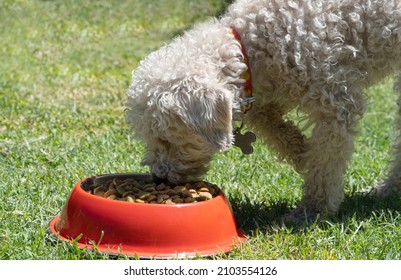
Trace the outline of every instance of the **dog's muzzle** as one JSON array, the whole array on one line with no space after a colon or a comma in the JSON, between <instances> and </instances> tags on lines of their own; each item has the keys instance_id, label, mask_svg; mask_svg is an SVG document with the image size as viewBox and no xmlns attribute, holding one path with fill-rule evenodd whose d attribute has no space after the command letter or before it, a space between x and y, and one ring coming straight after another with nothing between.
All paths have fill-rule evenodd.
<instances>
[{"instance_id":1,"label":"dog's muzzle","mask_svg":"<svg viewBox=\"0 0 401 280\"><path fill-rule=\"evenodd\" d=\"M161 178L156 175L157 174L152 173L152 180L155 184L160 185L158 184L166 183L164 184L168 183L168 182L167 178Z\"/></svg>"}]
</instances>

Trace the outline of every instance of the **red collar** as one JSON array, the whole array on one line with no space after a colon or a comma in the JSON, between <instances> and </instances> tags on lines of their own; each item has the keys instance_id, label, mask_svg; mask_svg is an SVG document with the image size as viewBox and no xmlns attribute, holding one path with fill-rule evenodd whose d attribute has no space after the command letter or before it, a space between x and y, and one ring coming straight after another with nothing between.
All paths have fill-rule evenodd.
<instances>
[{"instance_id":1,"label":"red collar","mask_svg":"<svg viewBox=\"0 0 401 280\"><path fill-rule=\"evenodd\" d=\"M246 49L242 42L241 37L235 28L230 28L230 32L239 43L240 43L243 55L243 61L246 65L247 67L247 71L242 74L242 78L246 81L245 82L243 86L244 92L243 102L241 102L241 108L245 115L252 107L252 103L254 102L254 98L252 94L253 87L252 84L252 79L251 70L249 62L249 58L246 52Z\"/></svg>"}]
</instances>

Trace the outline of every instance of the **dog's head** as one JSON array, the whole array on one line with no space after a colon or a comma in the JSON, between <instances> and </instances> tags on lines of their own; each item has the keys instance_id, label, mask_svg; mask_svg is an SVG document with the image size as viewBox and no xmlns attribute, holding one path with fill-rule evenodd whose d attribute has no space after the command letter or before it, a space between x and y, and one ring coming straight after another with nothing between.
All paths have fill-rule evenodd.
<instances>
[{"instance_id":1,"label":"dog's head","mask_svg":"<svg viewBox=\"0 0 401 280\"><path fill-rule=\"evenodd\" d=\"M198 71L175 64L169 57L169 50L163 49L147 57L132 74L132 82L128 91L127 114L127 121L133 131L135 137L141 139L146 148L146 154L142 163L149 166L154 177L176 183L197 179L207 171L208 164L216 152L226 150L231 146L233 141L232 128L232 94L221 84L217 80L212 71L200 75ZM192 71L198 75L185 73Z\"/></svg>"},{"instance_id":2,"label":"dog's head","mask_svg":"<svg viewBox=\"0 0 401 280\"><path fill-rule=\"evenodd\" d=\"M191 31L173 40L171 44L165 46L147 56L133 72L131 84L128 91L127 116L127 122L131 126L134 136L142 141L146 148L146 154L142 164L150 166L154 177L176 183L197 179L207 171L208 164L216 152L227 150L233 143L232 123L233 113L236 119L242 113L239 101L244 80L241 75L247 71L247 66L244 62L241 44L230 33L230 29L218 23L215 19L194 27Z\"/></svg>"}]
</instances>

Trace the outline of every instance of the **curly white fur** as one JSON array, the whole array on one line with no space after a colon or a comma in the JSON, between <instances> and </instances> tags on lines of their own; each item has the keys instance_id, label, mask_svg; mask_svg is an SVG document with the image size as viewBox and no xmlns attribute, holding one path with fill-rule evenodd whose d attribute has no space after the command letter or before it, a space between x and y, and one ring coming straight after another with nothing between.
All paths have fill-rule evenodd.
<instances>
[{"instance_id":1,"label":"curly white fur","mask_svg":"<svg viewBox=\"0 0 401 280\"><path fill-rule=\"evenodd\" d=\"M222 18L199 24L164 47L145 58L133 72L131 85L128 91L127 120L137 137L143 141L147 148L144 164L149 165L156 176L176 182L197 178L206 172L208 163L216 152L228 149L233 143L232 124L233 120L240 120L253 127L266 143L292 164L304 176L304 193L300 209L315 213L325 211L332 213L337 210L344 196L342 180L353 151L353 143L357 123L364 113L366 104L365 89L388 75L401 70L401 0L236 0ZM240 43L230 34L230 28L235 28L241 37L249 58L256 101L251 111L244 115L240 109L244 80L240 77L247 70ZM393 169L381 193L387 193L389 189L401 192L401 144L397 144ZM294 109L304 112L312 129L312 135L308 138L285 114Z\"/></svg>"}]
</instances>

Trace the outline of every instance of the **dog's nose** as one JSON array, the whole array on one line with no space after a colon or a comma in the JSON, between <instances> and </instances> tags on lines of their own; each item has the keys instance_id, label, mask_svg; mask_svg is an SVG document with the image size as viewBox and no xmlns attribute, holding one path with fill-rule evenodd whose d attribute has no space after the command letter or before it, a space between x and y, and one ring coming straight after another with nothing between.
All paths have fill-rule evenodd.
<instances>
[{"instance_id":1,"label":"dog's nose","mask_svg":"<svg viewBox=\"0 0 401 280\"><path fill-rule=\"evenodd\" d=\"M154 183L159 184L164 183L168 183L168 180L165 178L161 178L156 175L157 174L152 173L152 179Z\"/></svg>"}]
</instances>

